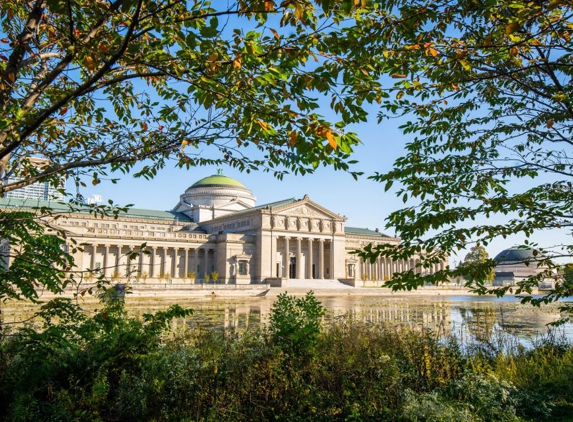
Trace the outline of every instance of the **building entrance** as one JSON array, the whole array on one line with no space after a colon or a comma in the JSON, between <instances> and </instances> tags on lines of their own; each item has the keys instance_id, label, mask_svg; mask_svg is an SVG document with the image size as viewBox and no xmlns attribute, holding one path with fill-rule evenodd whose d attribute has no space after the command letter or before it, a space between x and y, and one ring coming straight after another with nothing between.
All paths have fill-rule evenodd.
<instances>
[{"instance_id":1,"label":"building entrance","mask_svg":"<svg viewBox=\"0 0 573 422\"><path fill-rule=\"evenodd\" d=\"M289 273L289 278L291 279L295 279L296 277L296 257L292 257L290 258Z\"/></svg>"}]
</instances>

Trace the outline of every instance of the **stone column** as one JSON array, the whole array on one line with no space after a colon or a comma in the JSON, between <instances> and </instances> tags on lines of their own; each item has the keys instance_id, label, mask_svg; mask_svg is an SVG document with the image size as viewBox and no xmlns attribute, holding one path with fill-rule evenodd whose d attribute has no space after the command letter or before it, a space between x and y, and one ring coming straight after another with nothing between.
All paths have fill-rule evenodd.
<instances>
[{"instance_id":1,"label":"stone column","mask_svg":"<svg viewBox=\"0 0 573 422\"><path fill-rule=\"evenodd\" d=\"M155 275L154 267L155 263L155 247L151 246L149 248L150 253L149 256L149 264L148 268L149 270L148 272L149 278L153 278Z\"/></svg>"},{"instance_id":2,"label":"stone column","mask_svg":"<svg viewBox=\"0 0 573 422\"><path fill-rule=\"evenodd\" d=\"M318 278L320 279L324 279L324 239L320 238L319 241L319 259Z\"/></svg>"},{"instance_id":3,"label":"stone column","mask_svg":"<svg viewBox=\"0 0 573 422\"><path fill-rule=\"evenodd\" d=\"M302 279L304 278L303 274L304 274L302 263L302 253L301 238L297 236L296 241L296 278L298 279Z\"/></svg>"},{"instance_id":4,"label":"stone column","mask_svg":"<svg viewBox=\"0 0 573 422\"><path fill-rule=\"evenodd\" d=\"M204 250L204 274L206 274L210 273L209 268L209 250L210 249L206 248Z\"/></svg>"},{"instance_id":5,"label":"stone column","mask_svg":"<svg viewBox=\"0 0 573 422\"><path fill-rule=\"evenodd\" d=\"M330 269L329 276L330 280L335 278L335 255L334 246L335 242L332 240L330 242L330 250L329 263ZM333 223L333 227L334 229L334 225Z\"/></svg>"},{"instance_id":6,"label":"stone column","mask_svg":"<svg viewBox=\"0 0 573 422\"><path fill-rule=\"evenodd\" d=\"M102 272L105 278L109 276L109 267L108 269L109 263L109 245L105 243L104 248L104 253L102 267L103 265Z\"/></svg>"},{"instance_id":7,"label":"stone column","mask_svg":"<svg viewBox=\"0 0 573 422\"><path fill-rule=\"evenodd\" d=\"M167 255L168 249L167 247L163 247L163 259L161 265L161 273L164 277L166 275L167 271L166 265L167 263Z\"/></svg>"},{"instance_id":8,"label":"stone column","mask_svg":"<svg viewBox=\"0 0 573 422\"><path fill-rule=\"evenodd\" d=\"M189 250L188 248L184 248L184 264L183 269L184 267L184 273L183 278L187 278L187 276L189 272L188 263L189 265Z\"/></svg>"},{"instance_id":9,"label":"stone column","mask_svg":"<svg viewBox=\"0 0 573 422\"><path fill-rule=\"evenodd\" d=\"M307 263L308 275L308 279L313 279L312 269L313 261L313 249L312 251L313 246L313 242L312 238L308 238L308 250Z\"/></svg>"},{"instance_id":10,"label":"stone column","mask_svg":"<svg viewBox=\"0 0 573 422\"><path fill-rule=\"evenodd\" d=\"M95 258L97 251L97 244L93 244L92 247L92 254L90 258L90 266L89 270L93 273L95 270Z\"/></svg>"},{"instance_id":11,"label":"stone column","mask_svg":"<svg viewBox=\"0 0 573 422\"><path fill-rule=\"evenodd\" d=\"M283 278L288 279L289 279L290 275L289 273L290 265L290 251L289 238L285 236L285 249L283 257L283 275L282 273Z\"/></svg>"},{"instance_id":12,"label":"stone column","mask_svg":"<svg viewBox=\"0 0 573 422\"><path fill-rule=\"evenodd\" d=\"M278 276L278 274L276 274L277 262L278 242L277 239L279 238L271 233L270 245L271 245L270 269L270 273L269 276L272 277Z\"/></svg>"},{"instance_id":13,"label":"stone column","mask_svg":"<svg viewBox=\"0 0 573 422\"><path fill-rule=\"evenodd\" d=\"M199 262L199 249L197 246L194 250L193 270L196 274L196 279L202 278L201 277L198 270L199 270L198 266Z\"/></svg>"},{"instance_id":14,"label":"stone column","mask_svg":"<svg viewBox=\"0 0 573 422\"><path fill-rule=\"evenodd\" d=\"M179 252L180 248L178 247L174 247L173 257L171 266L173 271L172 272L172 278L180 278L180 268L178 264L179 258Z\"/></svg>"}]
</instances>

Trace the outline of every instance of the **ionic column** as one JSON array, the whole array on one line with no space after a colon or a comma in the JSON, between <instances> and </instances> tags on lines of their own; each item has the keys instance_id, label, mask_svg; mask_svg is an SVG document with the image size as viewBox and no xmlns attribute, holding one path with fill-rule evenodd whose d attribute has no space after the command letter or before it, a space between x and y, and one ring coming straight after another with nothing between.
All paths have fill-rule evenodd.
<instances>
[{"instance_id":1,"label":"ionic column","mask_svg":"<svg viewBox=\"0 0 573 422\"><path fill-rule=\"evenodd\" d=\"M312 251L313 243L312 238L308 238L308 252L307 263L308 275L308 279L313 279L312 268L313 262L313 249Z\"/></svg>"},{"instance_id":2,"label":"ionic column","mask_svg":"<svg viewBox=\"0 0 573 422\"><path fill-rule=\"evenodd\" d=\"M105 243L104 247L103 266L102 270L104 277L108 277L109 275L109 271L108 267L109 265L109 245Z\"/></svg>"},{"instance_id":3,"label":"ionic column","mask_svg":"<svg viewBox=\"0 0 573 422\"><path fill-rule=\"evenodd\" d=\"M271 277L278 276L278 274L276 274L277 263L278 241L278 237L273 235L272 234L270 241L271 245L270 250L271 248L270 270L269 274ZM273 219L273 223L274 225L274 221Z\"/></svg>"},{"instance_id":4,"label":"ionic column","mask_svg":"<svg viewBox=\"0 0 573 422\"><path fill-rule=\"evenodd\" d=\"M318 278L320 279L324 279L324 239L320 238L319 241L319 261Z\"/></svg>"},{"instance_id":5,"label":"ionic column","mask_svg":"<svg viewBox=\"0 0 573 422\"><path fill-rule=\"evenodd\" d=\"M335 267L334 269L335 264L334 257L335 259L334 248L334 242L332 239L330 242L330 254L329 258L330 268L329 278L332 279L334 279Z\"/></svg>"},{"instance_id":6,"label":"ionic column","mask_svg":"<svg viewBox=\"0 0 573 422\"><path fill-rule=\"evenodd\" d=\"M167 247L163 247L163 260L161 264L161 273L164 277L166 275L166 271L167 257L168 248Z\"/></svg>"},{"instance_id":7,"label":"ionic column","mask_svg":"<svg viewBox=\"0 0 573 422\"><path fill-rule=\"evenodd\" d=\"M156 262L155 263L156 260L155 255L156 249L153 245L148 248L150 249L149 262L149 278L153 278L155 275L154 267Z\"/></svg>"},{"instance_id":8,"label":"ionic column","mask_svg":"<svg viewBox=\"0 0 573 422\"><path fill-rule=\"evenodd\" d=\"M290 265L289 241L289 238L285 236L285 249L283 257L283 278L288 279L289 279L290 275L289 273Z\"/></svg>"},{"instance_id":9,"label":"ionic column","mask_svg":"<svg viewBox=\"0 0 573 422\"><path fill-rule=\"evenodd\" d=\"M188 273L189 273L188 269L189 259L189 250L188 248L184 248L184 273L183 278L187 278Z\"/></svg>"},{"instance_id":10,"label":"ionic column","mask_svg":"<svg viewBox=\"0 0 573 422\"><path fill-rule=\"evenodd\" d=\"M176 247L173 248L174 251L172 263L172 278L180 278L179 276L180 272L180 268L178 264L179 252L180 248Z\"/></svg>"},{"instance_id":11,"label":"ionic column","mask_svg":"<svg viewBox=\"0 0 573 422\"><path fill-rule=\"evenodd\" d=\"M97 244L93 244L92 247L92 254L90 258L90 266L89 270L93 273L95 270L95 256L97 252Z\"/></svg>"},{"instance_id":12,"label":"ionic column","mask_svg":"<svg viewBox=\"0 0 573 422\"><path fill-rule=\"evenodd\" d=\"M194 257L193 266L193 270L196 274L196 279L202 278L201 277L199 273L199 266L198 268L199 262L199 249L197 246L194 250Z\"/></svg>"},{"instance_id":13,"label":"ionic column","mask_svg":"<svg viewBox=\"0 0 573 422\"><path fill-rule=\"evenodd\" d=\"M208 264L209 264L209 256L208 258L209 253L209 249L205 248L204 251L204 274L208 274L210 272Z\"/></svg>"},{"instance_id":14,"label":"ionic column","mask_svg":"<svg viewBox=\"0 0 573 422\"><path fill-rule=\"evenodd\" d=\"M296 241L297 241L296 246L297 247L296 252L296 278L299 279L303 279L303 277L302 255L301 238L297 236Z\"/></svg>"}]
</instances>

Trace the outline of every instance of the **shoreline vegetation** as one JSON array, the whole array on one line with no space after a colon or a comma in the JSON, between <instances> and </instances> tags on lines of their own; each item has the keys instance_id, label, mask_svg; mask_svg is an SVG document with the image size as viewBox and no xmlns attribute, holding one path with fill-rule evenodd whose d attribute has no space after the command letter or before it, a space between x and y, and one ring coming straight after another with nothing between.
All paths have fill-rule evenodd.
<instances>
[{"instance_id":1,"label":"shoreline vegetation","mask_svg":"<svg viewBox=\"0 0 573 422\"><path fill-rule=\"evenodd\" d=\"M314 421L519 421L539 420L571 421L573 412L573 347L569 341L550 335L540 338L531 349L525 348L508 335L492 340L463 344L451 336L441 336L430 330L416 330L385 324L367 324L349 320L326 324L322 322L325 309L311 292L301 297L281 294L273 305L268 324L237 333L222 329L182 329L170 332L170 321L193 313L175 305L167 310L136 317L128 316L123 300L107 290L101 297L103 307L93 316L87 316L64 298L43 306L41 328L3 329L0 346L0 420L15 421L57 420L124 421L142 420L157 421L184 420L250 421L255 420Z\"/></svg>"}]
</instances>

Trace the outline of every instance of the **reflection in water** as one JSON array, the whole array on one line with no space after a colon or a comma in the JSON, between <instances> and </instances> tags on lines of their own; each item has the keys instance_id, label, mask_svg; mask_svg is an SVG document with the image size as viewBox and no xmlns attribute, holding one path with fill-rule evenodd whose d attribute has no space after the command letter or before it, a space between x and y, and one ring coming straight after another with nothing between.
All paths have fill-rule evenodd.
<instances>
[{"instance_id":1,"label":"reflection in water","mask_svg":"<svg viewBox=\"0 0 573 422\"><path fill-rule=\"evenodd\" d=\"M531 338L548 333L546 324L561 318L556 306L549 306L541 309L519 304L515 301L486 301L467 300L463 297L450 298L446 297L375 297L340 296L318 298L327 310L326 321L352 320L372 324L391 324L409 327L430 329L442 335L453 335L464 341L478 340L484 342L501 333L507 333L517 336L523 344L531 344ZM184 322L188 328L214 328L219 327L239 332L267 321L275 298L246 298L234 299L198 300L183 304L195 309L195 314ZM559 329L569 340L573 342L573 324L569 323Z\"/></svg>"},{"instance_id":2,"label":"reflection in water","mask_svg":"<svg viewBox=\"0 0 573 422\"><path fill-rule=\"evenodd\" d=\"M417 297L396 295L391 297L357 296L318 297L327 310L326 321L352 320L373 324L389 323L414 328L426 328L443 335L453 335L464 341L478 340L487 341L500 332L513 334L519 337L522 344L530 344L530 338L547 333L547 324L560 318L559 312L555 304L540 309L520 304L512 298L505 300L491 300L491 298L477 298L473 296L435 296ZM175 303L194 309L194 314L186 319L174 321L173 328L209 329L214 328L224 328L232 331L239 332L266 322L276 298L269 297L251 298L152 298L140 298L127 296L126 301L128 311L134 315L161 310ZM6 323L9 318L15 321L25 319L30 313L30 308L25 306L19 308L16 304L7 309L5 305L3 311ZM573 341L573 324L569 323L560 328L569 341ZM93 312L99 306L94 301L86 305L87 312Z\"/></svg>"}]
</instances>

